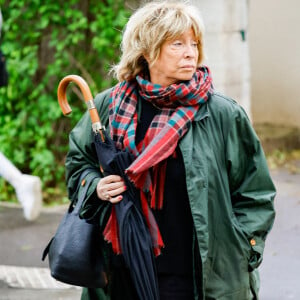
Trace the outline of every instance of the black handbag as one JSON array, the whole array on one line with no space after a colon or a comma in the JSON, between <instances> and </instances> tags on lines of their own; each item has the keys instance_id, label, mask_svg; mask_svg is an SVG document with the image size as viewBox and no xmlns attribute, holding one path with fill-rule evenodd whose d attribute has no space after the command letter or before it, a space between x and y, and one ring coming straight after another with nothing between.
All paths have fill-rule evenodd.
<instances>
[{"instance_id":1,"label":"black handbag","mask_svg":"<svg viewBox=\"0 0 300 300\"><path fill-rule=\"evenodd\" d=\"M73 285L94 288L107 286L107 277L105 271L105 266L102 246L104 242L100 228L98 225L88 223L79 217L79 212L88 189L91 183L95 177L85 181L84 189L80 194L75 207L71 204L67 212L60 223L54 236L50 241L43 253L42 260L44 260L48 253L50 271L52 277L59 281ZM80 182L87 175L88 169L82 173Z\"/></svg>"}]
</instances>

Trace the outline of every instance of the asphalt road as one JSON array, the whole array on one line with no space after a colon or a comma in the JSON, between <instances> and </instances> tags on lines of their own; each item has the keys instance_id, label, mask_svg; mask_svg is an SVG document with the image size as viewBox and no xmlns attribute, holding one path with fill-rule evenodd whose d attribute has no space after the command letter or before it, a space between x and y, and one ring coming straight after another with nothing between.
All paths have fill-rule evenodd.
<instances>
[{"instance_id":1,"label":"asphalt road","mask_svg":"<svg viewBox=\"0 0 300 300\"><path fill-rule=\"evenodd\" d=\"M54 233L66 207L58 207L54 209L44 209L40 217L35 222L28 222L24 219L20 208L0 205L0 300L38 300L59 299L70 300L80 299L80 289L55 282L49 274L48 263L41 261L41 253ZM277 214L274 226L267 240L266 245L263 264L260 268L261 278L261 290L260 294L261 300L279 300L300 299L300 219L300 174L293 175L284 170L272 171L272 176L278 191L275 203Z\"/></svg>"}]
</instances>

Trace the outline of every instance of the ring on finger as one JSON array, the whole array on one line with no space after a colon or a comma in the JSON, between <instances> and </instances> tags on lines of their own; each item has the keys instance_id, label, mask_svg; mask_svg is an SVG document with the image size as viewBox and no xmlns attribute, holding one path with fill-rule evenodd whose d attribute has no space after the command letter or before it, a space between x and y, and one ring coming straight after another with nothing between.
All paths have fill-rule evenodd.
<instances>
[{"instance_id":1,"label":"ring on finger","mask_svg":"<svg viewBox=\"0 0 300 300\"><path fill-rule=\"evenodd\" d=\"M104 196L105 200L109 200L111 198L109 194L107 193L105 193Z\"/></svg>"}]
</instances>

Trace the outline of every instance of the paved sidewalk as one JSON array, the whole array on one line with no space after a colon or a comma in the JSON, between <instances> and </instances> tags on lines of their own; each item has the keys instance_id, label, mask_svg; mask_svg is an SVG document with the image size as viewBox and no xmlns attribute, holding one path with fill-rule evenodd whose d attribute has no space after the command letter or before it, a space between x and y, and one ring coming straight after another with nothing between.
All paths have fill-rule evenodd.
<instances>
[{"instance_id":1,"label":"paved sidewalk","mask_svg":"<svg viewBox=\"0 0 300 300\"><path fill-rule=\"evenodd\" d=\"M0 300L55 300L73 300L80 299L81 288L72 286L61 283L53 279L48 268L48 261L42 262L41 258L43 250L54 233L57 227L59 222L68 206L64 206L47 209L43 209L41 216L35 222L29 222L24 219L22 209L16 205L3 205L3 202L0 206L0 239L1 243L0 254Z\"/></svg>"},{"instance_id":2,"label":"paved sidewalk","mask_svg":"<svg viewBox=\"0 0 300 300\"><path fill-rule=\"evenodd\" d=\"M80 299L80 290L72 288L66 289L60 289L46 288L42 289L22 288L18 288L12 287L0 280L0 299L3 300L60 300L73 300Z\"/></svg>"},{"instance_id":3,"label":"paved sidewalk","mask_svg":"<svg viewBox=\"0 0 300 300\"><path fill-rule=\"evenodd\" d=\"M80 288L62 284L51 278L48 268L48 262L41 262L42 251L54 233L67 207L57 207L53 209L44 209L40 217L34 222L27 222L23 217L21 207L0 205L0 300L60 300L73 300L80 299ZM267 240L263 264L261 268L261 300L279 300L300 299L300 287L299 282L300 274L300 174L292 175L284 170L273 171L272 174L278 193L275 203L277 214L274 227Z\"/></svg>"},{"instance_id":4,"label":"paved sidewalk","mask_svg":"<svg viewBox=\"0 0 300 300\"><path fill-rule=\"evenodd\" d=\"M272 176L277 189L277 196L275 200L276 217L273 229L267 239L264 255L264 260L260 269L261 277L261 293L260 291L261 300L287 300L291 299L300 300L300 209L300 174L294 175L284 170L272 171Z\"/></svg>"}]
</instances>

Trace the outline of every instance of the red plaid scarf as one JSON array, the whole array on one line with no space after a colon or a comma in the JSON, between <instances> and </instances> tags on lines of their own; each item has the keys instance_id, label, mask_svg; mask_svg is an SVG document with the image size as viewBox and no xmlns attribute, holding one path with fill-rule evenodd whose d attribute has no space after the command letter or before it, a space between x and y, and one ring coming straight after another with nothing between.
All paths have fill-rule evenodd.
<instances>
[{"instance_id":1,"label":"red plaid scarf","mask_svg":"<svg viewBox=\"0 0 300 300\"><path fill-rule=\"evenodd\" d=\"M141 192L141 198L142 208L152 239L154 253L158 255L163 244L159 230L148 204L149 202L151 208L156 208L161 209L163 205L163 196L166 166L166 159L175 152L176 147L180 138L184 136L198 111L201 105L207 101L209 94L212 90L212 81L208 67L202 67L197 70L190 81L163 87L157 84L153 84L147 80L138 75L135 80L122 82L115 86L110 96L109 115L111 134L118 148L130 151L136 158L126 171L126 173L129 178ZM159 113L155 116L142 141L137 146L135 143L135 135L138 122L137 106L139 97L151 102L156 106L160 108ZM119 242L117 225L114 208L104 232L105 239L112 242L113 250L117 253L121 253Z\"/></svg>"}]
</instances>

